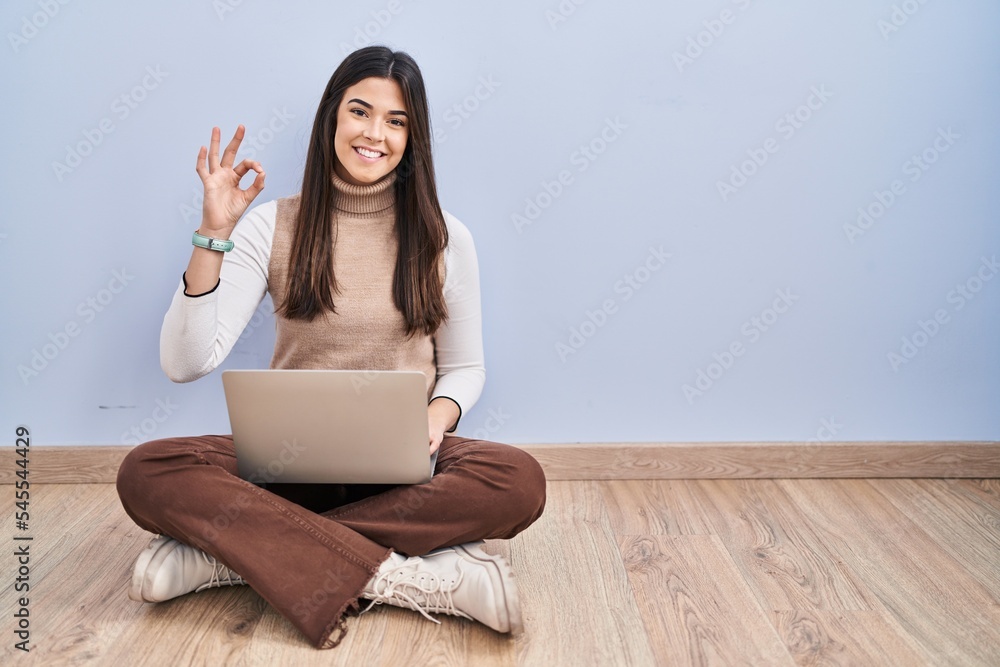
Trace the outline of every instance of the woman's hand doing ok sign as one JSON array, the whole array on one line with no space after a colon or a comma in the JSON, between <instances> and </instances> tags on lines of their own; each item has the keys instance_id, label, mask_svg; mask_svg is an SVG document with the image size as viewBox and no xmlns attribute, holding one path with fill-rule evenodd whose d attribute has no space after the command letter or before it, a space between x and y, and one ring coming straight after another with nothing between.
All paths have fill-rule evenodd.
<instances>
[{"instance_id":1,"label":"woman's hand doing ok sign","mask_svg":"<svg viewBox=\"0 0 1000 667\"><path fill-rule=\"evenodd\" d=\"M228 238L242 215L264 187L265 174L259 162L246 158L234 166L236 155L245 134L245 126L239 125L232 139L219 160L220 128L213 126L210 146L207 150L205 146L200 147L196 170L203 183L204 189L202 232L216 238ZM246 190L239 189L240 181L251 169L257 173L255 180Z\"/></svg>"}]
</instances>

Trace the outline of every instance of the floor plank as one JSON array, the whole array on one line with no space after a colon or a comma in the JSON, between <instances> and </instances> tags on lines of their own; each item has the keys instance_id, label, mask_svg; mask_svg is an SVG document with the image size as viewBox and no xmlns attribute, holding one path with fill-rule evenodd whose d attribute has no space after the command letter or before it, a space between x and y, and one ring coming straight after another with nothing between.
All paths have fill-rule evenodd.
<instances>
[{"instance_id":1,"label":"floor plank","mask_svg":"<svg viewBox=\"0 0 1000 667\"><path fill-rule=\"evenodd\" d=\"M798 666L803 667L821 666L825 667L867 665L886 665L915 666L932 664L928 657L913 646L903 631L882 611L834 611L815 610L811 611L774 611L775 626Z\"/></svg>"},{"instance_id":2,"label":"floor plank","mask_svg":"<svg viewBox=\"0 0 1000 667\"><path fill-rule=\"evenodd\" d=\"M979 523L988 535L997 535L1000 531L1000 479L980 479L978 480L933 480L938 484L945 487L956 496L961 498L968 503L974 522Z\"/></svg>"},{"instance_id":3,"label":"floor plank","mask_svg":"<svg viewBox=\"0 0 1000 667\"><path fill-rule=\"evenodd\" d=\"M995 583L1000 580L1000 511L988 509L955 490L964 484L955 485L946 483L950 480L885 480L877 489L900 511L921 526L922 530L933 537L935 542L983 584L996 590ZM954 539L958 534L970 536L975 539Z\"/></svg>"},{"instance_id":4,"label":"floor plank","mask_svg":"<svg viewBox=\"0 0 1000 667\"><path fill-rule=\"evenodd\" d=\"M657 656L657 664L714 665L794 665L792 659L760 606L733 565L727 550L717 536L682 536L654 535L621 537L620 546L626 568Z\"/></svg>"},{"instance_id":5,"label":"floor plank","mask_svg":"<svg viewBox=\"0 0 1000 667\"><path fill-rule=\"evenodd\" d=\"M882 495L874 485L865 480L824 480L818 484L811 480L782 480L777 482L795 503L828 533L830 540L881 605L921 648L935 665L995 665L1000 651L1000 635L997 624L1000 596L996 586L986 587L978 581L938 543Z\"/></svg>"},{"instance_id":6,"label":"floor plank","mask_svg":"<svg viewBox=\"0 0 1000 667\"><path fill-rule=\"evenodd\" d=\"M518 665L654 665L653 653L614 538L599 490L593 482L549 482L545 514L531 528L507 543L497 541L498 552L508 554L522 591L526 633L518 642Z\"/></svg>"},{"instance_id":7,"label":"floor plank","mask_svg":"<svg viewBox=\"0 0 1000 667\"><path fill-rule=\"evenodd\" d=\"M825 609L848 610L863 610L871 608L855 576L815 530L812 523L772 481L703 480L693 482L694 493L737 566L763 608L771 610Z\"/></svg>"},{"instance_id":8,"label":"floor plank","mask_svg":"<svg viewBox=\"0 0 1000 667\"><path fill-rule=\"evenodd\" d=\"M602 494L614 535L705 535L714 533L714 528L706 518L698 499L692 493L690 480L610 480L595 482Z\"/></svg>"}]
</instances>

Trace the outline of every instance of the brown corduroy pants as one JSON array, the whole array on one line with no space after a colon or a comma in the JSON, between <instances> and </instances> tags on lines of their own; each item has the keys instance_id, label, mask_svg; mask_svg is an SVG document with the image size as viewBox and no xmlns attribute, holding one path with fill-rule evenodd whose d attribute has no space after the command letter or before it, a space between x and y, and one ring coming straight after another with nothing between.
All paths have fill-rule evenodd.
<instances>
[{"instance_id":1,"label":"brown corduroy pants","mask_svg":"<svg viewBox=\"0 0 1000 667\"><path fill-rule=\"evenodd\" d=\"M231 434L159 439L139 445L127 455L118 472L117 491L126 512L140 527L203 550L233 570L320 649L336 646L346 631L344 616L349 608L357 609L357 597L392 550L405 555L422 555L440 547L483 539L512 538L540 517L545 505L545 475L533 457L514 446L453 436L444 437L432 481L422 485L362 485L266 484L266 489L239 478Z\"/></svg>"}]
</instances>

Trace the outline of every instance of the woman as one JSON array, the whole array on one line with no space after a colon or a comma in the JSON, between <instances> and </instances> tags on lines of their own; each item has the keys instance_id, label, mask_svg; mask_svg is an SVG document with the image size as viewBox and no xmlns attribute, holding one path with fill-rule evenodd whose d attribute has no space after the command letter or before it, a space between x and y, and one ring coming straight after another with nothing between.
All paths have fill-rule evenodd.
<instances>
[{"instance_id":1,"label":"woman","mask_svg":"<svg viewBox=\"0 0 1000 667\"><path fill-rule=\"evenodd\" d=\"M435 187L426 96L420 71L410 55L370 46L350 54L335 71L320 102L312 132L301 193L257 206L237 223L264 186L265 174L259 162L234 160L245 131L241 125L219 159L220 130L213 128L210 146L199 150L197 171L205 186L203 217L188 266L163 322L160 363L172 381L187 382L211 372L227 355L267 291L275 302L277 336L271 368L307 368L421 370L427 375L429 451L438 453L434 477L423 486L284 485L262 488L238 478L231 435L160 439L138 446L123 460L116 485L125 510L139 526L158 535L136 561L129 595L153 603L219 585L248 584L322 649L336 646L347 631L343 616L363 599L427 612L442 612L477 620L500 632L518 634L522 626L517 591L507 562L482 550L481 539L513 537L541 516L545 499L545 478L535 459L515 447L448 435L479 397L484 380L477 259L468 228L440 209ZM241 191L239 179L254 171L253 185Z\"/></svg>"}]
</instances>

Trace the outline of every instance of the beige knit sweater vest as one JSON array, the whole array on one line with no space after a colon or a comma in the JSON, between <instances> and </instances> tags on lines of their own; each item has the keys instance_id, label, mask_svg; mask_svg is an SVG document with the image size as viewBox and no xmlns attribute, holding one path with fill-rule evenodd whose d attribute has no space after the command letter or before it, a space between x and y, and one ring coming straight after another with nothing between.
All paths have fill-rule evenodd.
<instances>
[{"instance_id":1,"label":"beige knit sweater vest","mask_svg":"<svg viewBox=\"0 0 1000 667\"><path fill-rule=\"evenodd\" d=\"M276 339L271 369L417 370L425 373L429 399L437 376L432 336L420 334L406 338L404 317L394 304L392 286L398 244L395 234L395 174L375 184L363 186L352 185L335 176L337 218L334 245L334 272L340 292L333 295L336 312L318 316L311 322L288 319L276 313ZM268 290L275 304L280 304L286 292L289 273L289 260L301 194L278 199L275 229L269 263Z\"/></svg>"}]
</instances>

